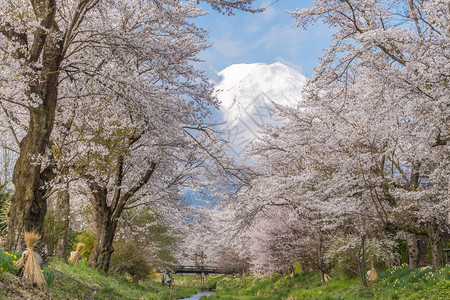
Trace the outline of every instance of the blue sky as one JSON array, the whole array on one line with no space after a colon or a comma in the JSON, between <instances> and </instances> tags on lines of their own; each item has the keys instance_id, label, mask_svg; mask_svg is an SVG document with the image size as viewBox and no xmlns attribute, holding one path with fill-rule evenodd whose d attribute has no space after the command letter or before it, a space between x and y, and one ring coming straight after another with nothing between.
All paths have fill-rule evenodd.
<instances>
[{"instance_id":1,"label":"blue sky","mask_svg":"<svg viewBox=\"0 0 450 300\"><path fill-rule=\"evenodd\" d=\"M297 27L294 18L283 10L294 10L299 7L311 7L313 0L258 0L253 7L257 8L269 6L265 12L257 14L238 12L233 16L228 16L213 12L208 6L204 6L211 14L199 18L196 22L199 26L209 30L209 41L213 45L199 56L207 62L202 66L211 76L232 64L241 63L253 63L260 62L270 64L278 61L290 66L308 77L314 75L313 67L318 64L318 59L330 42L330 30L324 24L317 24L306 31Z\"/></svg>"}]
</instances>

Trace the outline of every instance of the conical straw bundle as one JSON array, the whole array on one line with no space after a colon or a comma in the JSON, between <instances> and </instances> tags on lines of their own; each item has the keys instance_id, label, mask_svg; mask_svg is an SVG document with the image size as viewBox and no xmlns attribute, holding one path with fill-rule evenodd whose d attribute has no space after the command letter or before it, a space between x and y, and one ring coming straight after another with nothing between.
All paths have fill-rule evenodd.
<instances>
[{"instance_id":1,"label":"conical straw bundle","mask_svg":"<svg viewBox=\"0 0 450 300\"><path fill-rule=\"evenodd\" d=\"M29 254L29 250L25 250L22 255L20 259L15 263L15 265L18 269L22 269L24 266L24 260L27 255L28 252ZM28 247L28 245L34 243L33 249L37 242L34 241L35 237L32 237L28 235L32 232L26 232L24 233L25 237L25 241L27 245L27 249ZM28 237L28 244L27 241L27 235Z\"/></svg>"},{"instance_id":2,"label":"conical straw bundle","mask_svg":"<svg viewBox=\"0 0 450 300\"><path fill-rule=\"evenodd\" d=\"M371 267L372 267L370 271L370 273L368 277L369 282L370 281L374 281L378 279L378 275L377 272L374 267L374 263L375 262L371 261Z\"/></svg>"},{"instance_id":3,"label":"conical straw bundle","mask_svg":"<svg viewBox=\"0 0 450 300\"><path fill-rule=\"evenodd\" d=\"M77 243L76 251L72 253L71 257L69 258L69 262L71 262L77 265L79 264L79 253L85 246L85 244L81 243Z\"/></svg>"},{"instance_id":4,"label":"conical straw bundle","mask_svg":"<svg viewBox=\"0 0 450 300\"><path fill-rule=\"evenodd\" d=\"M39 234L34 231L29 232L25 232L24 235L25 242L27 247L27 251L23 253L22 257L15 263L16 267L21 268L23 267L23 276L25 280L32 284L36 284L41 290L45 290L47 285L44 277L38 260L33 249L39 241L41 237Z\"/></svg>"}]
</instances>

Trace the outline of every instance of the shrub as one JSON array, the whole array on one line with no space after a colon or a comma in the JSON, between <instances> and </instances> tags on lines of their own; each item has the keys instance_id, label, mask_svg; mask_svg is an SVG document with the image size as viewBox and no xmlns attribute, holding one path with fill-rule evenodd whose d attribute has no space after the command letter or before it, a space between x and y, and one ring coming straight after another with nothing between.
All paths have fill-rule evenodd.
<instances>
[{"instance_id":1,"label":"shrub","mask_svg":"<svg viewBox=\"0 0 450 300\"><path fill-rule=\"evenodd\" d=\"M351 277L358 274L357 262L368 264L372 260L375 262L383 262L390 258L393 254L396 243L391 240L366 239L363 245L361 242L361 237L354 235L349 235L336 238L333 244L327 252L325 257L327 263L333 266L335 270L346 275ZM361 248L364 244L364 257L360 254L362 253Z\"/></svg>"},{"instance_id":2,"label":"shrub","mask_svg":"<svg viewBox=\"0 0 450 300\"><path fill-rule=\"evenodd\" d=\"M303 271L303 269L302 264L298 262L295 262L293 263L294 273L298 274L296 273L302 273Z\"/></svg>"},{"instance_id":3,"label":"shrub","mask_svg":"<svg viewBox=\"0 0 450 300\"><path fill-rule=\"evenodd\" d=\"M0 271L8 272L14 274L16 274L18 271L14 264L16 261L20 259L21 255L21 253L15 252L9 252L1 250L0 251Z\"/></svg>"},{"instance_id":4,"label":"shrub","mask_svg":"<svg viewBox=\"0 0 450 300\"><path fill-rule=\"evenodd\" d=\"M156 280L158 278L158 274L156 269L154 267L151 271L150 276L151 279Z\"/></svg>"},{"instance_id":5,"label":"shrub","mask_svg":"<svg viewBox=\"0 0 450 300\"><path fill-rule=\"evenodd\" d=\"M77 242L81 242L85 245L81 251L80 250L80 255L85 259L89 258L90 253L94 247L96 242L96 234L94 230L90 229L85 229L87 230L83 230L75 232L76 236L75 241L72 241L72 245L71 248L74 252L76 249Z\"/></svg>"},{"instance_id":6,"label":"shrub","mask_svg":"<svg viewBox=\"0 0 450 300\"><path fill-rule=\"evenodd\" d=\"M64 235L66 228L63 223L59 221L55 214L55 209L49 205L47 212L45 216L44 227L44 234L45 242L48 248L50 255L53 255L59 241L62 236Z\"/></svg>"},{"instance_id":7,"label":"shrub","mask_svg":"<svg viewBox=\"0 0 450 300\"><path fill-rule=\"evenodd\" d=\"M0 237L6 236L7 232L8 221L9 201L8 199L10 192L5 190L5 184L0 184Z\"/></svg>"},{"instance_id":8,"label":"shrub","mask_svg":"<svg viewBox=\"0 0 450 300\"><path fill-rule=\"evenodd\" d=\"M138 275L142 277L146 276L151 272L151 268L148 263L146 259L145 252L140 250L138 246L131 241L127 241L119 240L113 244L114 249L115 249L111 257L111 268L115 271L122 274L127 273L133 275Z\"/></svg>"}]
</instances>

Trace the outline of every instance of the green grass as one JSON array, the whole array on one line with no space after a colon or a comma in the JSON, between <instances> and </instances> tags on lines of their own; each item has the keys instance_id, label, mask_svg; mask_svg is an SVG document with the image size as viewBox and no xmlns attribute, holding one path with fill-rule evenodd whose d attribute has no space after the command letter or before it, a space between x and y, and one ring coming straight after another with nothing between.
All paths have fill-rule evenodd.
<instances>
[{"instance_id":1,"label":"green grass","mask_svg":"<svg viewBox=\"0 0 450 300\"><path fill-rule=\"evenodd\" d=\"M207 299L249 300L266 299L279 300L314 299L450 299L450 265L440 269L422 268L410 270L406 264L401 266L381 272L377 281L364 288L359 279L336 275L325 286L321 285L319 273L298 273L293 277L280 275L268 276L230 276L226 275L208 276L205 280L205 289L214 289L218 293ZM44 295L53 299L153 299L163 300L187 298L199 291L201 279L195 276L175 276L175 286L170 289L166 286L161 286L160 281L147 278L140 281L138 285L132 284L127 276L111 273L105 274L97 270L91 269L86 261L82 260L78 266L71 265L54 258L47 261L43 267L43 272L46 279L50 284L47 293L40 293L35 289L25 288L20 283L20 278L16 277L17 271L13 262L20 257L17 253L8 253L0 250L0 300L4 299L42 299ZM10 297L19 295L15 298Z\"/></svg>"},{"instance_id":2,"label":"green grass","mask_svg":"<svg viewBox=\"0 0 450 300\"><path fill-rule=\"evenodd\" d=\"M87 293L90 293L94 299L171 299L177 299L191 296L199 290L199 286L176 286L170 289L166 286L161 286L160 282L147 278L140 281L138 285L131 283L127 277L117 274L111 273L105 274L97 270L92 269L85 260L80 261L79 266L69 265L57 259L53 259L50 264L54 269L57 275L56 282L53 289L55 296L59 294L63 295L75 290L75 299L83 299ZM58 296L54 299L67 299L67 295L60 298Z\"/></svg>"},{"instance_id":3,"label":"green grass","mask_svg":"<svg viewBox=\"0 0 450 300\"><path fill-rule=\"evenodd\" d=\"M13 263L20 257L17 253L9 253L0 249L0 300L5 299L22 299L26 298L33 299L51 298L54 299L141 299L148 300L179 299L191 297L200 290L200 286L194 276L176 277L176 282L181 279L191 283L185 286L177 285L169 289L168 286L161 286L160 281L156 281L149 278L142 279L138 285L131 283L129 278L125 275L121 275L111 272L107 274L90 268L86 260L82 260L78 266L68 264L58 259L52 258L48 259L42 267L44 276L49 284L47 291L43 293L35 289L23 285L21 278L16 276L18 272Z\"/></svg>"},{"instance_id":4,"label":"green grass","mask_svg":"<svg viewBox=\"0 0 450 300\"><path fill-rule=\"evenodd\" d=\"M21 256L22 255L16 252L10 252L4 251L0 248L0 271L12 273L10 274L16 274L18 270L17 269L14 265L14 264Z\"/></svg>"},{"instance_id":5,"label":"green grass","mask_svg":"<svg viewBox=\"0 0 450 300\"><path fill-rule=\"evenodd\" d=\"M175 275L174 278L175 282L175 286L196 287L201 287L201 278L198 276L191 276ZM217 282L223 279L223 278L230 277L227 275L208 275L204 280L204 286L205 290L214 290L216 287Z\"/></svg>"},{"instance_id":6,"label":"green grass","mask_svg":"<svg viewBox=\"0 0 450 300\"><path fill-rule=\"evenodd\" d=\"M292 278L288 276L275 276L271 278L267 276L258 277L248 276L244 278L229 276L221 279L217 284L217 295L210 296L209 300L221 299L240 300L273 299L287 299L291 300L298 299L387 299L450 299L450 265L440 269L422 268L410 270L407 264L381 273L378 280L365 288L361 284L359 278L350 278L343 276L336 276L323 287L318 273L305 273L297 274Z\"/></svg>"},{"instance_id":7,"label":"green grass","mask_svg":"<svg viewBox=\"0 0 450 300\"><path fill-rule=\"evenodd\" d=\"M0 249L0 272L7 272L11 274L16 275L18 274L18 270L15 266L15 262L19 260L21 257L22 253L20 252L10 252ZM51 286L53 282L55 276L53 270L44 265L42 267L43 274L48 286Z\"/></svg>"}]
</instances>

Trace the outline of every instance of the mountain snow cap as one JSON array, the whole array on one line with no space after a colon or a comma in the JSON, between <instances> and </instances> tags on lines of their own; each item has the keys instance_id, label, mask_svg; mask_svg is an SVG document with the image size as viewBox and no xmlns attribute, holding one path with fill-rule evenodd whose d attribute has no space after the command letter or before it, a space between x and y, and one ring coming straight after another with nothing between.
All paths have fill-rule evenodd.
<instances>
[{"instance_id":1,"label":"mountain snow cap","mask_svg":"<svg viewBox=\"0 0 450 300\"><path fill-rule=\"evenodd\" d=\"M221 102L221 106L222 116L228 127L233 149L238 155L246 145L258 137L259 126L275 122L275 119L269 114L273 107L273 103L290 106L295 106L301 99L301 92L307 81L307 77L282 63L277 62L269 65L264 63L244 64L235 64L228 67L218 73L221 80L216 86L215 91L215 95Z\"/></svg>"}]
</instances>

